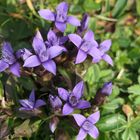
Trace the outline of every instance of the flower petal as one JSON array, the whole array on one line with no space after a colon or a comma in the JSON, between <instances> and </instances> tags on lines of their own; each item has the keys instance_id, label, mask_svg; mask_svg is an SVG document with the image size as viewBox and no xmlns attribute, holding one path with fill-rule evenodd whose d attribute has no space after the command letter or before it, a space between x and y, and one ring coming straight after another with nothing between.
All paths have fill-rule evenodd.
<instances>
[{"instance_id":1,"label":"flower petal","mask_svg":"<svg viewBox=\"0 0 140 140\"><path fill-rule=\"evenodd\" d=\"M68 36L62 36L64 37L60 37L59 40L59 45L63 45L68 39Z\"/></svg>"},{"instance_id":2,"label":"flower petal","mask_svg":"<svg viewBox=\"0 0 140 140\"><path fill-rule=\"evenodd\" d=\"M110 49L112 42L111 44L111 40L106 40L101 43L99 48L101 52L102 51L104 53L108 51Z\"/></svg>"},{"instance_id":3,"label":"flower petal","mask_svg":"<svg viewBox=\"0 0 140 140\"><path fill-rule=\"evenodd\" d=\"M0 60L0 72L1 72L7 69L9 66L7 63L2 60Z\"/></svg>"},{"instance_id":4,"label":"flower petal","mask_svg":"<svg viewBox=\"0 0 140 140\"><path fill-rule=\"evenodd\" d=\"M113 61L111 57L107 54L104 54L102 58L109 64L112 66L113 66Z\"/></svg>"},{"instance_id":5,"label":"flower petal","mask_svg":"<svg viewBox=\"0 0 140 140\"><path fill-rule=\"evenodd\" d=\"M35 67L40 65L41 63L36 55L33 55L31 56L25 60L23 67Z\"/></svg>"},{"instance_id":6,"label":"flower petal","mask_svg":"<svg viewBox=\"0 0 140 140\"><path fill-rule=\"evenodd\" d=\"M62 2L56 7L56 11L60 11L66 15L68 10L68 4L66 2Z\"/></svg>"},{"instance_id":7,"label":"flower petal","mask_svg":"<svg viewBox=\"0 0 140 140\"><path fill-rule=\"evenodd\" d=\"M57 42L57 37L55 33L51 30L50 29L47 35L47 38L50 43L53 42Z\"/></svg>"},{"instance_id":8,"label":"flower petal","mask_svg":"<svg viewBox=\"0 0 140 140\"><path fill-rule=\"evenodd\" d=\"M33 89L29 97L29 101L34 102L35 102L35 93L34 89Z\"/></svg>"},{"instance_id":9,"label":"flower petal","mask_svg":"<svg viewBox=\"0 0 140 140\"><path fill-rule=\"evenodd\" d=\"M41 17L47 20L54 21L55 20L55 16L54 13L47 9L41 9L43 10L39 10L38 12Z\"/></svg>"},{"instance_id":10,"label":"flower petal","mask_svg":"<svg viewBox=\"0 0 140 140\"><path fill-rule=\"evenodd\" d=\"M45 46L45 43L43 42L43 39L41 39L42 38L41 34L39 33L39 31L37 32L36 36L34 37L32 45L33 45L33 47L36 54L38 54L38 55L41 54L41 52L45 52L46 51L46 46ZM39 35L40 34L40 35Z\"/></svg>"},{"instance_id":11,"label":"flower petal","mask_svg":"<svg viewBox=\"0 0 140 140\"><path fill-rule=\"evenodd\" d=\"M72 42L79 48L82 42L82 39L79 35L75 34L69 34L68 36L71 42Z\"/></svg>"},{"instance_id":12,"label":"flower petal","mask_svg":"<svg viewBox=\"0 0 140 140\"><path fill-rule=\"evenodd\" d=\"M19 100L20 103L23 107L33 109L34 103L29 101L30 100L24 99L23 100Z\"/></svg>"},{"instance_id":13,"label":"flower petal","mask_svg":"<svg viewBox=\"0 0 140 140\"><path fill-rule=\"evenodd\" d=\"M72 91L75 96L79 99L80 99L83 94L84 88L84 82L83 81L79 82L74 88L73 91Z\"/></svg>"},{"instance_id":14,"label":"flower petal","mask_svg":"<svg viewBox=\"0 0 140 140\"><path fill-rule=\"evenodd\" d=\"M96 126L93 126L93 127L88 133L92 138L97 139L98 135L99 137L99 132Z\"/></svg>"},{"instance_id":15,"label":"flower petal","mask_svg":"<svg viewBox=\"0 0 140 140\"><path fill-rule=\"evenodd\" d=\"M66 23L55 22L55 25L57 28L58 29L62 32L64 32L66 28Z\"/></svg>"},{"instance_id":16,"label":"flower petal","mask_svg":"<svg viewBox=\"0 0 140 140\"><path fill-rule=\"evenodd\" d=\"M84 40L93 42L94 40L94 33L90 30L89 30L85 33L84 38Z\"/></svg>"},{"instance_id":17,"label":"flower petal","mask_svg":"<svg viewBox=\"0 0 140 140\"><path fill-rule=\"evenodd\" d=\"M79 50L77 55L75 64L78 64L84 62L82 61L86 61L84 60L88 57L87 56L86 52L85 52L81 50Z\"/></svg>"},{"instance_id":18,"label":"flower petal","mask_svg":"<svg viewBox=\"0 0 140 140\"><path fill-rule=\"evenodd\" d=\"M80 22L76 17L72 16L68 16L67 21L68 23L73 25L74 26L80 26Z\"/></svg>"},{"instance_id":19,"label":"flower petal","mask_svg":"<svg viewBox=\"0 0 140 140\"><path fill-rule=\"evenodd\" d=\"M62 109L63 115L67 115L73 112L74 109L70 106L69 105L67 102L63 107L63 111Z\"/></svg>"},{"instance_id":20,"label":"flower petal","mask_svg":"<svg viewBox=\"0 0 140 140\"><path fill-rule=\"evenodd\" d=\"M99 120L100 116L100 112L98 111L90 115L87 119L94 124Z\"/></svg>"},{"instance_id":21,"label":"flower petal","mask_svg":"<svg viewBox=\"0 0 140 140\"><path fill-rule=\"evenodd\" d=\"M83 115L79 114L75 114L71 115L73 116L75 120L78 125L78 126L82 127L81 126L86 119Z\"/></svg>"},{"instance_id":22,"label":"flower petal","mask_svg":"<svg viewBox=\"0 0 140 140\"><path fill-rule=\"evenodd\" d=\"M90 54L88 55L91 55L95 60L98 59L96 60L101 60L102 59L100 50L95 47L92 47L88 53Z\"/></svg>"},{"instance_id":23,"label":"flower petal","mask_svg":"<svg viewBox=\"0 0 140 140\"><path fill-rule=\"evenodd\" d=\"M17 62L15 63L14 64L10 66L10 70L15 76L20 77L20 64Z\"/></svg>"},{"instance_id":24,"label":"flower petal","mask_svg":"<svg viewBox=\"0 0 140 140\"><path fill-rule=\"evenodd\" d=\"M84 100L80 100L77 106L76 107L76 108L80 109L84 109L92 107L91 106L90 102Z\"/></svg>"},{"instance_id":25,"label":"flower petal","mask_svg":"<svg viewBox=\"0 0 140 140\"><path fill-rule=\"evenodd\" d=\"M63 47L59 46L53 46L48 49L48 50L50 58L51 59L58 56L59 55L63 52L67 50Z\"/></svg>"},{"instance_id":26,"label":"flower petal","mask_svg":"<svg viewBox=\"0 0 140 140\"><path fill-rule=\"evenodd\" d=\"M36 108L46 105L46 104L43 100L39 99L37 100L36 100L34 108Z\"/></svg>"},{"instance_id":27,"label":"flower petal","mask_svg":"<svg viewBox=\"0 0 140 140\"><path fill-rule=\"evenodd\" d=\"M76 140L84 140L87 135L87 132L86 132L81 128L77 136Z\"/></svg>"},{"instance_id":28,"label":"flower petal","mask_svg":"<svg viewBox=\"0 0 140 140\"><path fill-rule=\"evenodd\" d=\"M59 97L65 101L67 101L69 96L69 95L68 91L63 88L58 88L58 93Z\"/></svg>"},{"instance_id":29,"label":"flower petal","mask_svg":"<svg viewBox=\"0 0 140 140\"><path fill-rule=\"evenodd\" d=\"M37 30L35 37L41 40L42 42L43 40L43 38L39 30Z\"/></svg>"},{"instance_id":30,"label":"flower petal","mask_svg":"<svg viewBox=\"0 0 140 140\"><path fill-rule=\"evenodd\" d=\"M13 54L14 52L10 43L8 42L4 42L3 45L2 51L3 49Z\"/></svg>"},{"instance_id":31,"label":"flower petal","mask_svg":"<svg viewBox=\"0 0 140 140\"><path fill-rule=\"evenodd\" d=\"M54 61L53 60L49 60L43 63L42 64L44 68L55 75L56 75L56 65Z\"/></svg>"}]
</instances>

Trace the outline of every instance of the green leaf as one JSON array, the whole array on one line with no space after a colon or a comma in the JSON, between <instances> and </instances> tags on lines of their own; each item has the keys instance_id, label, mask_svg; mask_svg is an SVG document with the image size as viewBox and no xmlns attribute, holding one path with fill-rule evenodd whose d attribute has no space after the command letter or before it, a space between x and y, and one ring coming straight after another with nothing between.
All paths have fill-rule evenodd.
<instances>
[{"instance_id":1,"label":"green leaf","mask_svg":"<svg viewBox=\"0 0 140 140\"><path fill-rule=\"evenodd\" d=\"M127 0L117 0L117 1L114 8L112 13L113 17L117 17L121 14L125 7L127 3Z\"/></svg>"},{"instance_id":2,"label":"green leaf","mask_svg":"<svg viewBox=\"0 0 140 140\"><path fill-rule=\"evenodd\" d=\"M135 129L131 128L127 128L123 133L122 135L122 139L125 140L138 140L139 139Z\"/></svg>"},{"instance_id":3,"label":"green leaf","mask_svg":"<svg viewBox=\"0 0 140 140\"><path fill-rule=\"evenodd\" d=\"M19 80L19 82L25 89L30 90L35 89L35 85L32 79L25 77L21 77Z\"/></svg>"},{"instance_id":4,"label":"green leaf","mask_svg":"<svg viewBox=\"0 0 140 140\"><path fill-rule=\"evenodd\" d=\"M134 103L136 105L140 105L140 96L139 96L135 98Z\"/></svg>"},{"instance_id":5,"label":"green leaf","mask_svg":"<svg viewBox=\"0 0 140 140\"><path fill-rule=\"evenodd\" d=\"M140 15L140 0L136 0L136 6L137 14Z\"/></svg>"},{"instance_id":6,"label":"green leaf","mask_svg":"<svg viewBox=\"0 0 140 140\"><path fill-rule=\"evenodd\" d=\"M98 65L96 64L92 65L92 66L88 68L87 72L84 77L85 82L86 81L91 85L95 84L94 83L94 82L98 82L98 81L100 77L100 70Z\"/></svg>"},{"instance_id":7,"label":"green leaf","mask_svg":"<svg viewBox=\"0 0 140 140\"><path fill-rule=\"evenodd\" d=\"M125 122L125 117L123 115L119 114L110 114L112 115L108 115L104 117L102 117L97 125L100 130L104 132L108 131L112 131L118 129L122 126L123 126L123 125Z\"/></svg>"},{"instance_id":8,"label":"green leaf","mask_svg":"<svg viewBox=\"0 0 140 140\"><path fill-rule=\"evenodd\" d=\"M88 0L84 1L84 7L86 11L91 12L91 10L100 10L101 6L101 3L97 3L96 1L91 0Z\"/></svg>"},{"instance_id":9,"label":"green leaf","mask_svg":"<svg viewBox=\"0 0 140 140\"><path fill-rule=\"evenodd\" d=\"M138 95L140 95L140 85L133 85L132 87L131 85L128 89L128 92L131 93Z\"/></svg>"}]
</instances>

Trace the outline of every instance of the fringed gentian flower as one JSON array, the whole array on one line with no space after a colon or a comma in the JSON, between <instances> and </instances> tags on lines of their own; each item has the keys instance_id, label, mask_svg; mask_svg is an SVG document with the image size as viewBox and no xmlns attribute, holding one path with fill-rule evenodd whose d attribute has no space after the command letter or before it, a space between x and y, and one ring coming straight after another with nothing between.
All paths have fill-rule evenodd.
<instances>
[{"instance_id":1,"label":"fringed gentian flower","mask_svg":"<svg viewBox=\"0 0 140 140\"><path fill-rule=\"evenodd\" d=\"M85 34L83 40L79 35L75 34L72 34L68 35L68 36L71 41L72 42L76 45L78 49L78 53L76 58L76 62L75 62L76 64L81 63L87 58L88 54L94 58L96 61L96 59L99 60L101 59L101 54L99 49L97 48L98 46L97 42L94 39L94 35L92 31L90 30Z\"/></svg>"},{"instance_id":2,"label":"fringed gentian flower","mask_svg":"<svg viewBox=\"0 0 140 140\"><path fill-rule=\"evenodd\" d=\"M2 57L0 61L0 72L1 72L7 69L8 67L9 69L15 76L20 77L20 67L19 63L18 63L16 58L14 54L14 52L12 48L10 43L6 42L3 43L2 52Z\"/></svg>"},{"instance_id":3,"label":"fringed gentian flower","mask_svg":"<svg viewBox=\"0 0 140 140\"><path fill-rule=\"evenodd\" d=\"M92 138L96 139L98 137L99 133L99 132L96 126L95 127L95 123L99 120L100 116L99 110L98 112L96 112L92 114L87 118L86 119L83 115L77 114L73 114L73 116L76 122L80 128L79 134L78 135L76 139L77 140L84 140L88 133Z\"/></svg>"},{"instance_id":4,"label":"fringed gentian flower","mask_svg":"<svg viewBox=\"0 0 140 140\"><path fill-rule=\"evenodd\" d=\"M105 83L101 90L101 93L108 96L112 93L112 82L108 82L106 83Z\"/></svg>"},{"instance_id":5,"label":"fringed gentian flower","mask_svg":"<svg viewBox=\"0 0 140 140\"><path fill-rule=\"evenodd\" d=\"M83 81L82 81L78 83L74 88L70 94L67 90L66 90L63 88L58 88L58 93L59 95L66 103L63 108L62 113L63 111L63 115L67 115L73 112L75 108L76 109L82 109L89 108L91 106L89 102L81 99L81 96L82 98L84 88Z\"/></svg>"},{"instance_id":6,"label":"fringed gentian flower","mask_svg":"<svg viewBox=\"0 0 140 140\"><path fill-rule=\"evenodd\" d=\"M65 51L65 48L59 46L55 46L48 48L50 47L46 47L42 37L39 31L38 31L36 35L33 40L33 48L35 52L35 55L33 55L27 58L24 63L24 67L35 67L41 65L47 70L55 75L56 73L56 65L54 61L52 59L59 55L64 51Z\"/></svg>"},{"instance_id":7,"label":"fringed gentian flower","mask_svg":"<svg viewBox=\"0 0 140 140\"><path fill-rule=\"evenodd\" d=\"M27 99L19 100L19 101L22 106L22 107L18 109L20 110L28 110L26 111L30 110L33 110L38 108L46 104L43 100L39 99L35 100L35 93L33 89L29 97L29 99Z\"/></svg>"},{"instance_id":8,"label":"fringed gentian flower","mask_svg":"<svg viewBox=\"0 0 140 140\"><path fill-rule=\"evenodd\" d=\"M56 13L52 12L48 9L43 9L38 12L41 17L47 20L54 21L55 23L55 25L57 28L58 29L62 32L64 32L66 28L66 24L68 23L73 25L76 26L80 26L80 21L76 18L73 16L69 16L67 15L68 9L68 4L65 2L63 2L59 4L56 9Z\"/></svg>"},{"instance_id":9,"label":"fringed gentian flower","mask_svg":"<svg viewBox=\"0 0 140 140\"><path fill-rule=\"evenodd\" d=\"M58 96L49 95L49 100L51 105L55 112L55 110L57 110L61 109L62 105L62 102Z\"/></svg>"},{"instance_id":10,"label":"fringed gentian flower","mask_svg":"<svg viewBox=\"0 0 140 140\"><path fill-rule=\"evenodd\" d=\"M101 52L102 56L101 54L101 58L105 61L112 66L113 66L113 62L111 57L107 54L105 53L110 49L111 45L111 40L106 40L102 42L99 46L100 47L98 47ZM94 59L93 57L93 62L97 62L101 60L101 59Z\"/></svg>"},{"instance_id":11,"label":"fringed gentian flower","mask_svg":"<svg viewBox=\"0 0 140 140\"><path fill-rule=\"evenodd\" d=\"M77 32L79 35L82 35L83 32L87 30L88 26L89 18L88 14L84 14L81 21L81 25L79 27L78 25Z\"/></svg>"},{"instance_id":12,"label":"fringed gentian flower","mask_svg":"<svg viewBox=\"0 0 140 140\"><path fill-rule=\"evenodd\" d=\"M47 35L47 41L45 42L48 47L57 46L61 46L59 47L63 46L63 45L68 39L68 37L67 36L61 37L57 37L55 33L51 30L50 30ZM56 47L56 49L57 49L57 48ZM63 49L64 49L64 48L63 47Z\"/></svg>"}]
</instances>

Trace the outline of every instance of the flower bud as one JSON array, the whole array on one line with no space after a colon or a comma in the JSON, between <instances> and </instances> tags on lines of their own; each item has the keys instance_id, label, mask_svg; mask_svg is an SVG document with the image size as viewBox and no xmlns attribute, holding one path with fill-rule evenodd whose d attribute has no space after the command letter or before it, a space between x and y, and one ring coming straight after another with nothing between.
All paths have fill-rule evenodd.
<instances>
[{"instance_id":1,"label":"flower bud","mask_svg":"<svg viewBox=\"0 0 140 140\"><path fill-rule=\"evenodd\" d=\"M101 90L101 93L107 96L109 96L112 92L112 82L108 82L107 84L106 82Z\"/></svg>"},{"instance_id":2,"label":"flower bud","mask_svg":"<svg viewBox=\"0 0 140 140\"><path fill-rule=\"evenodd\" d=\"M25 60L33 54L29 51L29 50L25 48L26 49L21 49L16 52L16 57L19 58L23 58L21 59Z\"/></svg>"},{"instance_id":3,"label":"flower bud","mask_svg":"<svg viewBox=\"0 0 140 140\"><path fill-rule=\"evenodd\" d=\"M49 124L49 127L52 133L54 133L54 132L56 129L59 122L58 116L57 118L56 116L52 118Z\"/></svg>"},{"instance_id":4,"label":"flower bud","mask_svg":"<svg viewBox=\"0 0 140 140\"><path fill-rule=\"evenodd\" d=\"M84 32L88 27L89 18L88 14L84 14L81 21L81 26L78 27L77 32L77 33L81 35L83 31Z\"/></svg>"},{"instance_id":5,"label":"flower bud","mask_svg":"<svg viewBox=\"0 0 140 140\"><path fill-rule=\"evenodd\" d=\"M49 97L50 103L53 109L55 110L59 110L61 108L62 104L62 102L58 96L49 95Z\"/></svg>"}]
</instances>

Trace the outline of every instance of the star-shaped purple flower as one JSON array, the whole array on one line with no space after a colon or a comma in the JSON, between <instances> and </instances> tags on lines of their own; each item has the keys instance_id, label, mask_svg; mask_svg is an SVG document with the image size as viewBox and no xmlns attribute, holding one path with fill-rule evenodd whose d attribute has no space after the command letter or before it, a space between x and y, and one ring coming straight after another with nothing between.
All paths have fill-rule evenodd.
<instances>
[{"instance_id":1,"label":"star-shaped purple flower","mask_svg":"<svg viewBox=\"0 0 140 140\"><path fill-rule=\"evenodd\" d=\"M58 29L62 32L64 32L66 28L66 24L68 23L73 25L74 26L80 26L80 21L76 18L73 16L69 16L67 15L68 9L68 4L65 2L61 2L56 8L56 13L52 12L48 9L43 9L38 12L41 17L47 20L54 21L55 23L55 25L57 28Z\"/></svg>"},{"instance_id":2,"label":"star-shaped purple flower","mask_svg":"<svg viewBox=\"0 0 140 140\"><path fill-rule=\"evenodd\" d=\"M93 57L93 62L97 62L101 60L102 59L112 66L113 66L113 61L111 57L107 54L107 51L110 49L111 45L111 40L107 40L103 41L101 44L100 43L98 47L101 53L101 59L94 59Z\"/></svg>"},{"instance_id":3,"label":"star-shaped purple flower","mask_svg":"<svg viewBox=\"0 0 140 140\"><path fill-rule=\"evenodd\" d=\"M66 90L63 88L58 88L58 93L61 99L64 99L62 100L66 101L66 103L63 107L63 111L62 109L63 115L67 115L73 112L75 108L76 109L82 109L89 108L91 106L89 102L81 99L81 98L83 94L84 86L83 81L82 81L78 83L74 88L70 94L67 90Z\"/></svg>"},{"instance_id":4,"label":"star-shaped purple flower","mask_svg":"<svg viewBox=\"0 0 140 140\"><path fill-rule=\"evenodd\" d=\"M72 42L76 45L78 49L78 53L76 58L76 62L75 62L76 64L81 63L87 58L88 54L94 58L96 61L96 59L99 60L101 59L101 53L99 49L97 48L98 46L97 42L94 39L94 35L92 31L90 30L85 34L83 40L79 35L75 34L72 34L68 35L68 36L71 41Z\"/></svg>"},{"instance_id":5,"label":"star-shaped purple flower","mask_svg":"<svg viewBox=\"0 0 140 140\"><path fill-rule=\"evenodd\" d=\"M43 100L39 99L35 100L35 93L33 89L29 97L29 99L27 99L19 100L19 101L22 106L22 107L18 109L20 110L33 110L38 108L46 104Z\"/></svg>"},{"instance_id":6,"label":"star-shaped purple flower","mask_svg":"<svg viewBox=\"0 0 140 140\"><path fill-rule=\"evenodd\" d=\"M56 65L54 61L52 59L59 55L64 51L66 50L65 48L58 46L46 47L46 46L41 35L39 31L38 31L36 35L33 40L33 48L35 52L35 55L32 55L26 59L23 66L26 67L35 67L41 65L47 70L55 75L56 73Z\"/></svg>"},{"instance_id":7,"label":"star-shaped purple flower","mask_svg":"<svg viewBox=\"0 0 140 140\"><path fill-rule=\"evenodd\" d=\"M18 63L16 58L14 54L14 52L12 48L10 43L8 42L4 42L2 48L2 59L0 61L0 72L2 72L8 68L9 68L9 69L15 76L20 77L20 67L19 63Z\"/></svg>"},{"instance_id":8,"label":"star-shaped purple flower","mask_svg":"<svg viewBox=\"0 0 140 140\"><path fill-rule=\"evenodd\" d=\"M86 119L83 115L79 114L73 114L73 116L76 122L80 128L79 134L78 135L76 139L77 140L84 140L88 133L92 138L96 139L98 137L99 133L98 129L97 128L94 124L99 120L100 116L99 110L98 112L96 112L92 114L87 118Z\"/></svg>"},{"instance_id":9,"label":"star-shaped purple flower","mask_svg":"<svg viewBox=\"0 0 140 140\"><path fill-rule=\"evenodd\" d=\"M64 46L63 45L68 39L68 37L66 36L61 37L57 37L57 36L54 31L50 30L47 35L47 41L45 41L45 42L48 47L57 46L55 45L62 47L60 46ZM63 47L63 49L64 49L64 48Z\"/></svg>"}]
</instances>

